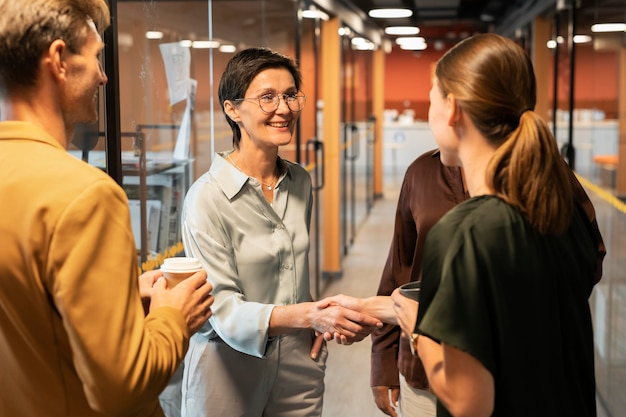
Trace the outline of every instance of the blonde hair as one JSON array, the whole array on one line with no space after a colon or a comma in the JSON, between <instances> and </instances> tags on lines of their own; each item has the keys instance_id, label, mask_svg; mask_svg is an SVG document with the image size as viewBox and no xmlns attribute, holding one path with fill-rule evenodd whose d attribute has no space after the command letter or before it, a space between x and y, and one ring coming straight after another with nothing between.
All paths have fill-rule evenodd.
<instances>
[{"instance_id":1,"label":"blonde hair","mask_svg":"<svg viewBox=\"0 0 626 417\"><path fill-rule=\"evenodd\" d=\"M553 136L546 122L533 111L536 101L536 83L532 63L526 52L512 40L495 34L483 34L471 37L459 43L442 57L436 66L436 76L444 96L451 93L479 130L497 149L486 170L486 184L500 197L520 210L532 227L542 234L559 234L564 232L570 224L573 207L573 195L566 165L563 161Z\"/></svg>"}]
</instances>

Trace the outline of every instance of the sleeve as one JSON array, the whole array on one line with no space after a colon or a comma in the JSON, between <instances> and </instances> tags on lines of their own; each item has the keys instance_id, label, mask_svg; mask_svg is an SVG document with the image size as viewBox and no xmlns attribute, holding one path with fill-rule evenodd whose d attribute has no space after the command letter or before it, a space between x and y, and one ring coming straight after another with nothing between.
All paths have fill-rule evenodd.
<instances>
[{"instance_id":1,"label":"sleeve","mask_svg":"<svg viewBox=\"0 0 626 417\"><path fill-rule=\"evenodd\" d=\"M495 330L490 310L494 308L487 295L492 292L489 288L491 266L486 246L469 232L455 232L454 228L434 227L427 238L421 294L416 331L437 341L446 343L473 356L482 363L493 374L495 365L493 350Z\"/></svg>"},{"instance_id":2,"label":"sleeve","mask_svg":"<svg viewBox=\"0 0 626 417\"><path fill-rule=\"evenodd\" d=\"M223 214L231 209L219 209L218 198L210 199L211 192L205 188L199 188L188 193L184 206L183 241L186 253L199 259L205 267L210 281L213 286L214 303L212 307L213 314L209 321L210 327L232 348L252 356L263 357L267 348L270 318L274 305L247 301L239 284L238 271L234 251L230 242L230 238L222 222L226 222Z\"/></svg>"},{"instance_id":3,"label":"sleeve","mask_svg":"<svg viewBox=\"0 0 626 417\"><path fill-rule=\"evenodd\" d=\"M393 235L388 257L382 273L377 295L389 296L399 286L409 281L412 268L417 236L415 223L409 207L409 182L405 176L398 200L396 211ZM370 386L399 386L399 372L397 364L401 330L398 326L384 324L382 328L375 330L372 334L371 366L370 381Z\"/></svg>"},{"instance_id":4,"label":"sleeve","mask_svg":"<svg viewBox=\"0 0 626 417\"><path fill-rule=\"evenodd\" d=\"M599 282L602 276L603 270L602 266L604 258L606 254L606 248L601 234L599 228L594 207L587 194L572 170L568 168L573 190L574 200L582 206L589 222L589 229L597 245L596 254L596 269L593 278L592 284L595 284Z\"/></svg>"},{"instance_id":5,"label":"sleeve","mask_svg":"<svg viewBox=\"0 0 626 417\"><path fill-rule=\"evenodd\" d=\"M106 415L148 415L158 408L158 396L181 362L187 347L189 335L181 314L171 308L158 308L145 318L138 290L136 251L130 225L130 216L126 197L122 189L108 178L96 181L80 193L68 206L60 218L50 244L50 253L48 261L49 291L63 323L71 348L74 364L90 406Z\"/></svg>"}]
</instances>

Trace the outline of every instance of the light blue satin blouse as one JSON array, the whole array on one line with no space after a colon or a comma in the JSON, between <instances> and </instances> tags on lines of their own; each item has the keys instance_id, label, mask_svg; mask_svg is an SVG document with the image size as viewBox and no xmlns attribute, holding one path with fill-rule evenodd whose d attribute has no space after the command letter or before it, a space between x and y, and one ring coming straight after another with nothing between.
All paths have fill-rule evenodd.
<instances>
[{"instance_id":1,"label":"light blue satin blouse","mask_svg":"<svg viewBox=\"0 0 626 417\"><path fill-rule=\"evenodd\" d=\"M269 340L268 329L273 306L311 301L309 278L309 230L312 202L311 178L308 172L299 165L283 160L278 162L287 167L275 185L273 204L269 204L263 196L260 183L255 179L247 176L225 160L230 151L216 154L209 171L196 180L187 193L184 203L182 217L183 241L186 255L198 258L207 272L209 281L213 286L214 303L212 307L213 315L199 332L210 339L219 337L237 351L263 358Z\"/></svg>"}]
</instances>

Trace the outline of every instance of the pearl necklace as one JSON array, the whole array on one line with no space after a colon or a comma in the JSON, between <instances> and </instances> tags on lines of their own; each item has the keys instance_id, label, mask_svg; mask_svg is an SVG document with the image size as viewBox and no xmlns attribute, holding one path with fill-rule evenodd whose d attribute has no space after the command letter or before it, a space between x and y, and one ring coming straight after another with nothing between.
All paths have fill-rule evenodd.
<instances>
[{"instance_id":1,"label":"pearl necklace","mask_svg":"<svg viewBox=\"0 0 626 417\"><path fill-rule=\"evenodd\" d=\"M272 177L272 181L268 184L263 182L258 179L256 180L262 185L266 187L268 191L272 191L273 189L274 184L277 180L277 178L275 175ZM244 174L247 175L234 161L231 157L230 153L227 157L230 162L232 163L235 168Z\"/></svg>"}]
</instances>

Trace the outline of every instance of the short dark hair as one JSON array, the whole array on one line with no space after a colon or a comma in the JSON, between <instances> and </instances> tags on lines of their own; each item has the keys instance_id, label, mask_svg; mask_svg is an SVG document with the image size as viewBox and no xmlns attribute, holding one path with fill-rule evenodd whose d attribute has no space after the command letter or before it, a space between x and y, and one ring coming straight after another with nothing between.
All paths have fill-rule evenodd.
<instances>
[{"instance_id":1,"label":"short dark hair","mask_svg":"<svg viewBox=\"0 0 626 417\"><path fill-rule=\"evenodd\" d=\"M110 22L109 8L106 0L0 0L0 91L10 92L33 87L38 75L39 61L42 55L52 42L58 39L64 40L71 52L78 52L84 45L90 20L100 32L104 31Z\"/></svg>"},{"instance_id":2,"label":"short dark hair","mask_svg":"<svg viewBox=\"0 0 626 417\"><path fill-rule=\"evenodd\" d=\"M284 68L288 70L293 77L297 89L299 92L302 81L302 76L294 60L286 56L267 48L249 48L236 53L227 64L220 81L218 92L219 101L224 112L224 104L226 100L233 100L244 97L246 91L254 78L262 71L269 68ZM224 113L233 133L233 147L238 148L241 137L241 132L237 123L232 120Z\"/></svg>"}]
</instances>

